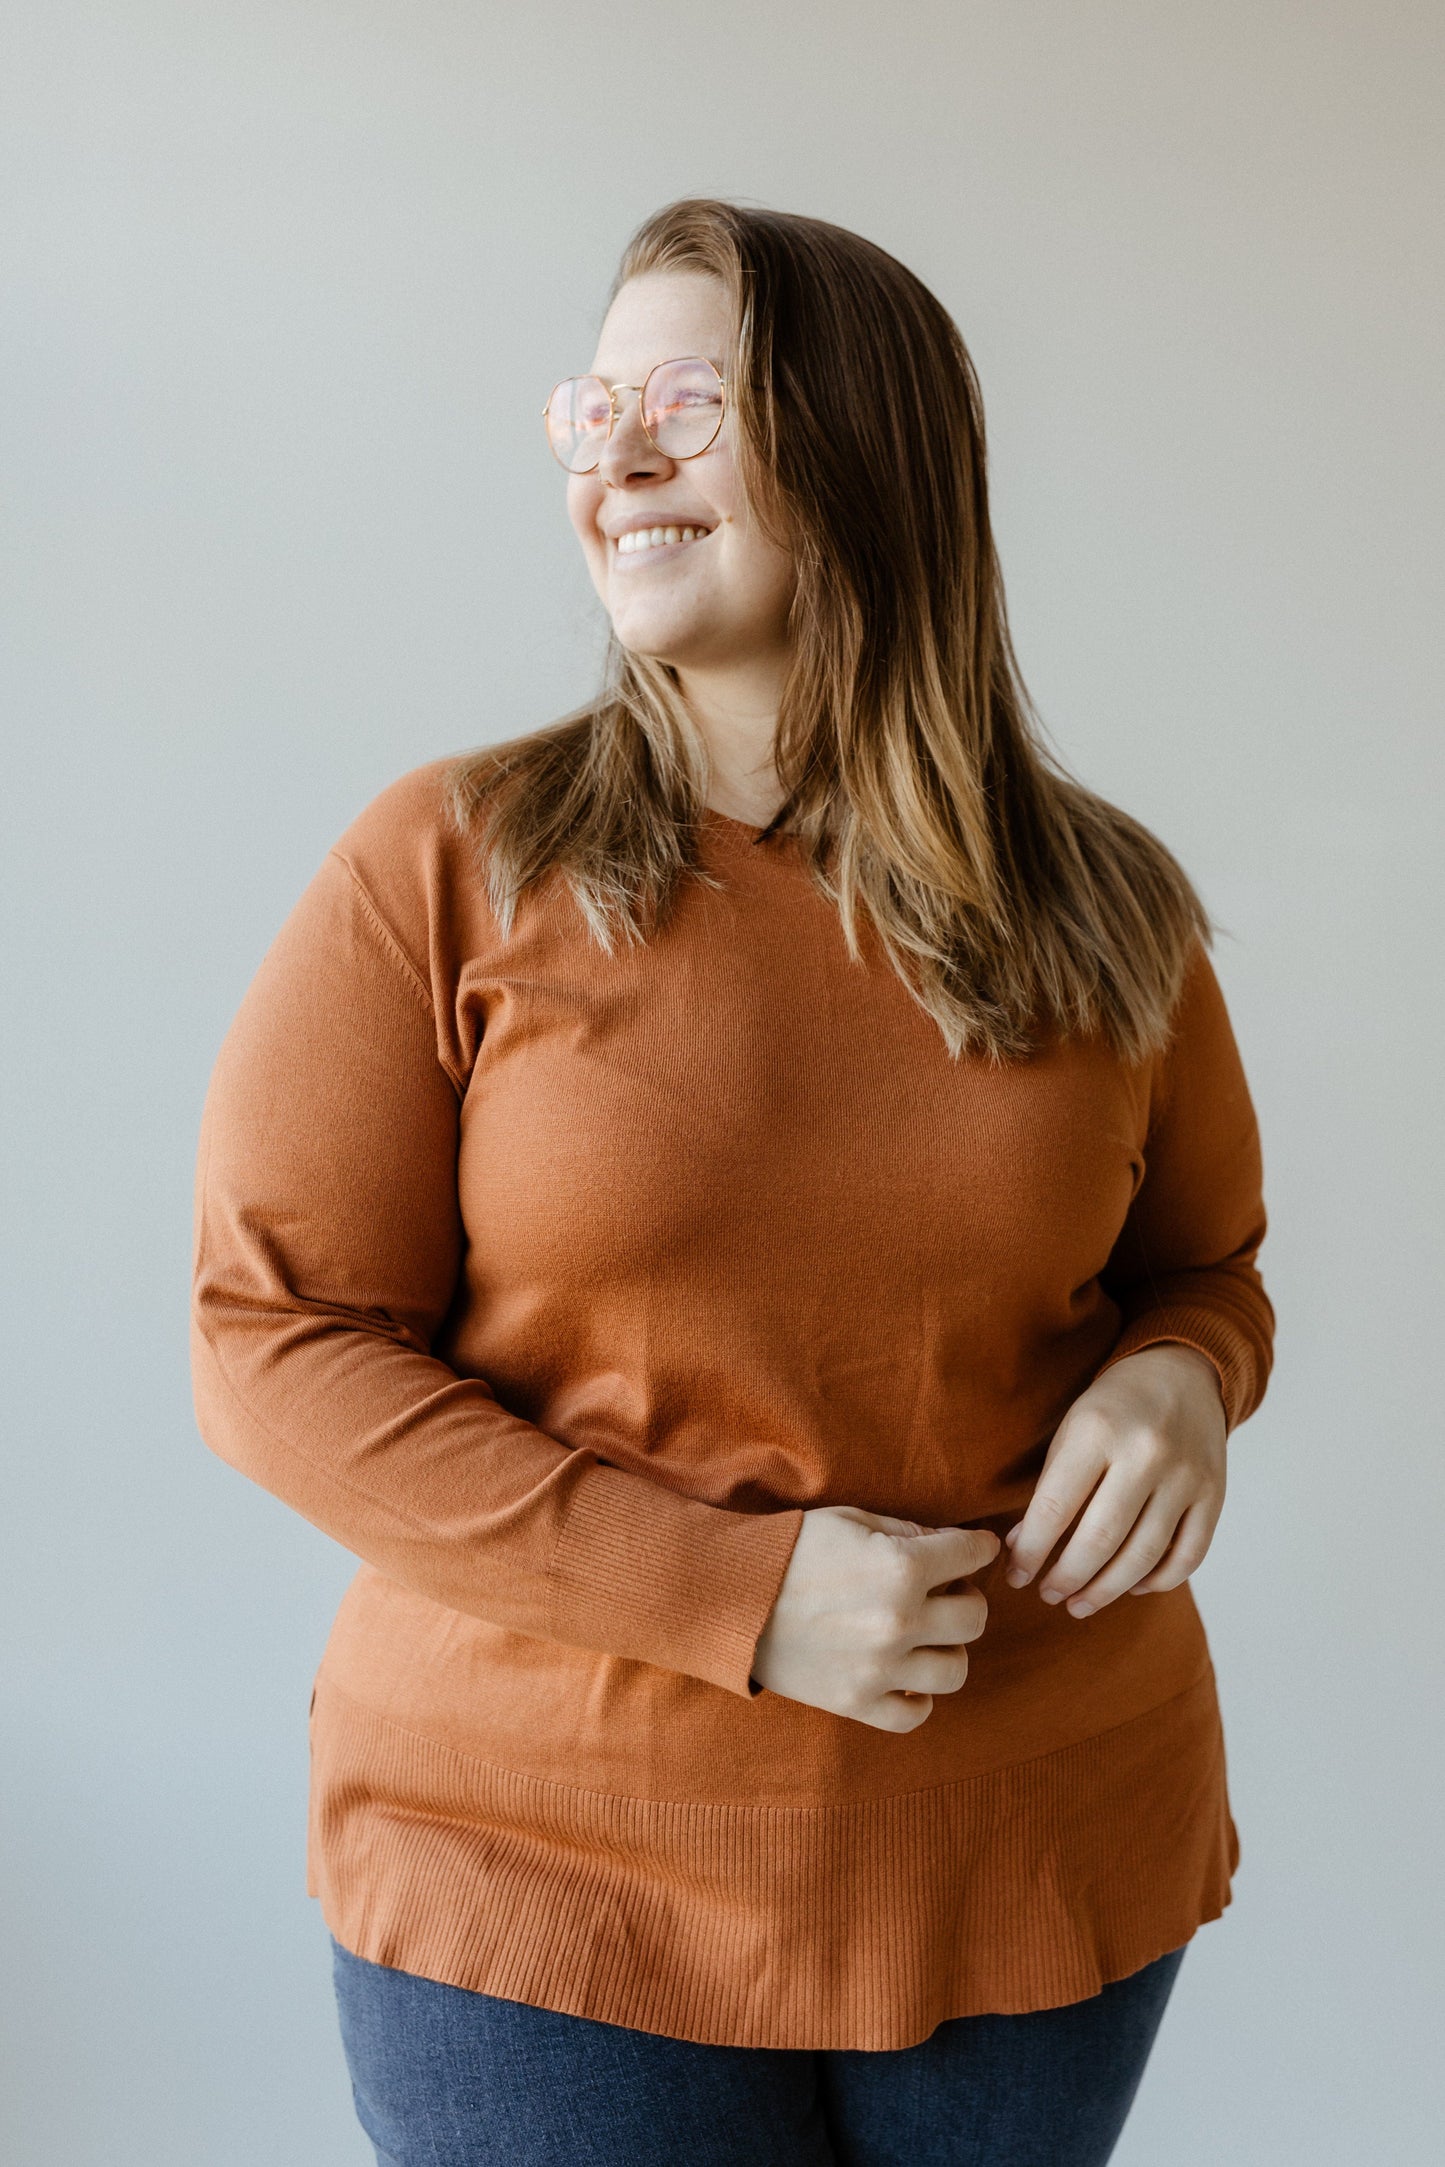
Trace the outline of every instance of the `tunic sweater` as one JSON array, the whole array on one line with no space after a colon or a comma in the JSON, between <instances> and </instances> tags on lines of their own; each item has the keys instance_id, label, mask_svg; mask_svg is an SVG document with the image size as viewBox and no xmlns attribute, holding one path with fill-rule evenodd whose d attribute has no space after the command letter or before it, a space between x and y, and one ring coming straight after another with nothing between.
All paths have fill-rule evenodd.
<instances>
[{"instance_id":1,"label":"tunic sweater","mask_svg":"<svg viewBox=\"0 0 1445 2167\"><path fill-rule=\"evenodd\" d=\"M1269 1372L1274 1318L1254 1261L1265 1229L1257 1123L1216 975L1197 941L1163 1053L1128 1064L1102 1038L1047 1035L1020 1061L952 1054L865 924L858 959L792 840L707 809L695 831L701 867L648 940L601 947L559 875L524 891L507 934L489 906L475 838L454 832L438 758L382 789L328 852L265 955L220 1048L200 1121L191 1322L194 1405L204 1443L358 1558L313 1679L305 1882L332 1934L357 1956L471 1990L684 2039L773 2048L903 2048L954 2016L1067 2004L1180 1945L1227 1904L1237 1856L1212 1662L1189 1583L1077 1618L1005 1583L1006 1550L977 1579L990 1608L964 1683L909 1734L889 1733L758 1688L749 1670L807 1508L846 1504L927 1524L1007 1528L1022 1514L1067 1407L1107 1364L1156 1341L1190 1344L1215 1364L1230 1432L1256 1408Z\"/></svg>"}]
</instances>

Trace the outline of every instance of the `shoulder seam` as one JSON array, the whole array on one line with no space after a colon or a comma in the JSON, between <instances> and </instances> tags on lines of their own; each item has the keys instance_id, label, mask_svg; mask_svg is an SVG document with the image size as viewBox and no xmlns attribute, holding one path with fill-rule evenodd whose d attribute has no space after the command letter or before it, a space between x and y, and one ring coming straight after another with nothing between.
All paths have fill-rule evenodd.
<instances>
[{"instance_id":1,"label":"shoulder seam","mask_svg":"<svg viewBox=\"0 0 1445 2167\"><path fill-rule=\"evenodd\" d=\"M429 987L394 931L384 917L350 858L340 848L334 847L329 854L345 867L363 912L381 946L400 973L404 981L435 1029L437 1020L435 1006ZM446 1060L438 1047L436 1059L460 1097L465 1095L465 1083L453 1065Z\"/></svg>"},{"instance_id":2,"label":"shoulder seam","mask_svg":"<svg viewBox=\"0 0 1445 2167\"><path fill-rule=\"evenodd\" d=\"M1191 978L1202 958L1206 967L1212 969L1207 946L1201 939L1188 957L1169 1017L1165 1042L1152 1057L1149 1096L1149 1109L1146 1124L1146 1142L1152 1141L1158 1123L1166 1114L1174 1092L1176 1075L1175 1066L1183 1009Z\"/></svg>"}]
</instances>

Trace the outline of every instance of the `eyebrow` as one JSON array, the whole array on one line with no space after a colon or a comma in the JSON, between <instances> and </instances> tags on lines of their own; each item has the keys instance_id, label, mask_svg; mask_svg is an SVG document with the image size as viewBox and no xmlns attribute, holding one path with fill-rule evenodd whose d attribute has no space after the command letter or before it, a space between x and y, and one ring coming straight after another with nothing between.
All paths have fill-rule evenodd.
<instances>
[{"instance_id":1,"label":"eyebrow","mask_svg":"<svg viewBox=\"0 0 1445 2167\"><path fill-rule=\"evenodd\" d=\"M630 380L617 380L609 379L599 370L594 369L585 373L595 375L614 391L621 383L626 382L627 388L641 388L640 383L634 383ZM700 357L708 360L720 377L725 378L726 372L723 360L714 355L709 354ZM671 356L663 358L667 360L693 358L689 356ZM653 366L661 365L656 362Z\"/></svg>"}]
</instances>

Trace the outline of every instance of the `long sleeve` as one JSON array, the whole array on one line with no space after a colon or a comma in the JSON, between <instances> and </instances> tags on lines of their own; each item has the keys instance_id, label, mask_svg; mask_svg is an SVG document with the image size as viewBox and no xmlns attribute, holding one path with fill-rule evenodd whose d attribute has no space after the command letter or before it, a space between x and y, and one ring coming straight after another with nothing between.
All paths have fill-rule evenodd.
<instances>
[{"instance_id":1,"label":"long sleeve","mask_svg":"<svg viewBox=\"0 0 1445 2167\"><path fill-rule=\"evenodd\" d=\"M1272 1361L1274 1314L1255 1263L1266 1229L1260 1145L1256 1118L1221 989L1202 944L1191 961L1152 1095L1144 1176L1101 1282L1122 1308L1122 1333L1100 1370L1151 1344L1174 1340L1193 1346L1217 1368L1230 1431L1254 1412L1264 1393Z\"/></svg>"},{"instance_id":2,"label":"long sleeve","mask_svg":"<svg viewBox=\"0 0 1445 2167\"><path fill-rule=\"evenodd\" d=\"M484 1378L459 1374L430 1350L455 1294L464 1246L456 1173L463 1080L444 1056L431 989L339 849L329 853L267 953L221 1046L203 1109L196 1176L191 1348L195 1415L207 1446L377 1569L435 1602L515 1630L672 1668L750 1698L749 1667L801 1525L801 1511L754 1514L720 1508L570 1447L508 1411Z\"/></svg>"}]
</instances>

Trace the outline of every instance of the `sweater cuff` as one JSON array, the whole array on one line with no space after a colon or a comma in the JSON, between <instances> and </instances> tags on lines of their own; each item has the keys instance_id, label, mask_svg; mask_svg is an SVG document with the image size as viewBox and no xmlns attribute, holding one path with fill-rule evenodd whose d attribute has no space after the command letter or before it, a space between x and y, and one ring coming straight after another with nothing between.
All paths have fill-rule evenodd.
<instances>
[{"instance_id":1,"label":"sweater cuff","mask_svg":"<svg viewBox=\"0 0 1445 2167\"><path fill-rule=\"evenodd\" d=\"M1114 1363L1151 1345L1173 1342L1186 1344L1205 1356L1217 1370L1226 1418L1226 1434L1232 1432L1247 1409L1251 1387L1251 1351L1236 1327L1212 1310L1185 1304L1148 1311L1128 1324L1095 1375L1100 1375Z\"/></svg>"},{"instance_id":2,"label":"sweater cuff","mask_svg":"<svg viewBox=\"0 0 1445 2167\"><path fill-rule=\"evenodd\" d=\"M748 1699L757 1696L749 1675L756 1645L777 1597L804 1517L801 1507L759 1514L734 1511L678 1494L645 1477L598 1461L578 1482L551 1561L549 1632L555 1639L691 1674Z\"/></svg>"}]
</instances>

